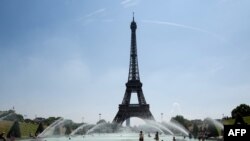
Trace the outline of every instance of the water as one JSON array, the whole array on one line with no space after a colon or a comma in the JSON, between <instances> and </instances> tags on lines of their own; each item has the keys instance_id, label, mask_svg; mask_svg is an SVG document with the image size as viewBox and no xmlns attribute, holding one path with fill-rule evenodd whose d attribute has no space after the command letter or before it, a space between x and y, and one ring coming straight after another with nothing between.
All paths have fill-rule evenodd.
<instances>
[{"instance_id":1,"label":"water","mask_svg":"<svg viewBox=\"0 0 250 141\"><path fill-rule=\"evenodd\" d=\"M220 122L211 118L205 118L209 121L221 130L225 129L224 128L224 125Z\"/></svg>"},{"instance_id":2,"label":"water","mask_svg":"<svg viewBox=\"0 0 250 141\"><path fill-rule=\"evenodd\" d=\"M224 129L224 125L220 122L211 118L206 118L206 122L207 120L208 124L211 124L215 126L219 135L219 136L223 136L221 131L225 130Z\"/></svg>"},{"instance_id":3,"label":"water","mask_svg":"<svg viewBox=\"0 0 250 141\"><path fill-rule=\"evenodd\" d=\"M106 123L106 122L95 125L88 124L84 124L79 127L73 131L72 131L70 135L85 135L99 133L122 133L120 134L129 133L138 133L139 131L143 131L146 133L155 133L157 130L157 132L167 134L174 135L174 133L167 127L162 124L158 123L159 122L147 120L146 123L147 124L140 125L135 128L136 127L130 127L122 126L117 124L111 123Z\"/></svg>"},{"instance_id":4,"label":"water","mask_svg":"<svg viewBox=\"0 0 250 141\"><path fill-rule=\"evenodd\" d=\"M167 127L169 127L179 131L180 134L187 136L189 136L189 131L186 129L180 124L176 121L175 122L169 121L171 122L163 122L162 124L166 126Z\"/></svg>"},{"instance_id":5,"label":"water","mask_svg":"<svg viewBox=\"0 0 250 141\"><path fill-rule=\"evenodd\" d=\"M155 121L150 120L152 121L148 120L145 122L150 125L155 125L153 126L157 127L161 129L163 133L166 133L166 132L170 134L173 135L175 134L170 130L170 129L163 125ZM164 132L164 131L165 131L165 132Z\"/></svg>"},{"instance_id":6,"label":"water","mask_svg":"<svg viewBox=\"0 0 250 141\"><path fill-rule=\"evenodd\" d=\"M79 132L81 130L87 130L88 132L89 129L94 127L94 125L92 124L84 124L80 126L73 131L72 131L70 135L73 136L77 134L77 132Z\"/></svg>"},{"instance_id":7,"label":"water","mask_svg":"<svg viewBox=\"0 0 250 141\"><path fill-rule=\"evenodd\" d=\"M99 134L105 135L107 134L112 135L115 137L120 134L121 136L130 134L131 135L139 133L139 131L142 131L146 134L151 133L153 136L153 133L158 132L163 135L174 135L174 134L168 127L170 124L169 122L167 127L165 123L164 124L151 120L146 120L145 124L139 126L135 128L128 127L119 125L114 123L106 123L106 122L95 125L88 124L84 124L78 127L78 128L71 132L70 136L81 135L86 135L86 136L90 135ZM65 130L62 130L66 124L67 120L60 118L44 130L38 137L41 138L47 138L57 136L65 136ZM173 129L177 129L183 133L182 135L188 136L189 132L184 132L185 130L180 126L175 125L174 123L171 123L171 127Z\"/></svg>"},{"instance_id":8,"label":"water","mask_svg":"<svg viewBox=\"0 0 250 141\"><path fill-rule=\"evenodd\" d=\"M91 130L88 130L86 134L93 133L95 133L95 129L96 130L99 130L100 133L101 128L103 130L104 129L108 126L105 125L108 123L101 123L99 124L98 124L90 129ZM97 131L97 132L98 132L98 131Z\"/></svg>"},{"instance_id":9,"label":"water","mask_svg":"<svg viewBox=\"0 0 250 141\"><path fill-rule=\"evenodd\" d=\"M143 131L144 135L144 141L155 141L154 138L156 132L159 132L160 141L172 141L175 135L176 141L197 141L197 139L188 139L189 132L181 125L176 122L165 122L161 123L154 121L149 120L145 121L145 124L134 127L130 127L122 126L117 124L104 122L96 125L90 124L84 124L80 126L73 131L72 131L70 135L65 135L65 127L68 123L68 120L60 118L48 127L39 135L37 139L28 139L31 141L35 140L38 141L84 141L139 141L139 131ZM218 123L211 119L208 120L217 125L217 126L222 127ZM58 133L58 129L60 129L60 133ZM176 131L180 131L177 134ZM148 136L150 133L151 137ZM23 141L28 141L27 139ZM175 132L173 133L173 129ZM183 137L186 136L186 138ZM205 140L208 141L210 140Z\"/></svg>"},{"instance_id":10,"label":"water","mask_svg":"<svg viewBox=\"0 0 250 141\"><path fill-rule=\"evenodd\" d=\"M37 136L40 138L47 137L55 136L56 135L58 136L65 135L65 131L63 131L63 126L69 123L69 120L68 120L61 118L59 119L54 122L49 126L41 133Z\"/></svg>"},{"instance_id":11,"label":"water","mask_svg":"<svg viewBox=\"0 0 250 141\"><path fill-rule=\"evenodd\" d=\"M42 138L36 139L22 140L25 141L36 141L34 140L41 141L138 141L139 139L139 132L138 134L134 133L130 133L128 134L96 134L80 136L62 136L58 137ZM159 135L160 141L172 141L173 137L172 135ZM199 140L195 139L184 138L180 136L176 136L176 141L197 141ZM151 137L148 137L147 134L144 134L144 141L155 141L154 139L154 135L152 132ZM212 141L210 140L205 140L208 141Z\"/></svg>"}]
</instances>

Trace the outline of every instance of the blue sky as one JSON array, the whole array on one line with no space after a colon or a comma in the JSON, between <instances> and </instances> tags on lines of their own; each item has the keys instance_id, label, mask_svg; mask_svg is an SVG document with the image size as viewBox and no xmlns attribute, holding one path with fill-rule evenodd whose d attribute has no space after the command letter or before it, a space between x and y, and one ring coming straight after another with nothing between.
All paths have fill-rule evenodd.
<instances>
[{"instance_id":1,"label":"blue sky","mask_svg":"<svg viewBox=\"0 0 250 141\"><path fill-rule=\"evenodd\" d=\"M0 97L0 110L8 110L14 106L17 112L26 115L29 119L39 115L43 117L54 116L62 116L80 122L84 116L84 121L94 123L99 119L98 114L101 113L103 118L108 121L112 121L124 96L125 86L128 76L129 55L130 47L130 23L132 19L132 12L134 11L137 24L137 40L140 75L146 100L151 105L150 109L158 122L161 117L160 113L164 113L164 119L168 120L173 116L180 114L189 119L202 119L206 117L221 118L223 114L229 116L232 109L242 103L250 104L250 65L250 39L250 0L160 0L156 1L150 0L109 0L105 1L95 0L88 1L84 0L0 0Z\"/></svg>"}]
</instances>

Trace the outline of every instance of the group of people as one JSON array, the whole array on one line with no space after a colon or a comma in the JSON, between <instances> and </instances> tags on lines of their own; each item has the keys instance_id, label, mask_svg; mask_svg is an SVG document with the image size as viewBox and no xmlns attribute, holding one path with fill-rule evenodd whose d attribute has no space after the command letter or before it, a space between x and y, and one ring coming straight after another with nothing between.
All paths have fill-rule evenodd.
<instances>
[{"instance_id":1,"label":"group of people","mask_svg":"<svg viewBox=\"0 0 250 141\"><path fill-rule=\"evenodd\" d=\"M139 141L144 141L144 136L142 131L140 131L139 137ZM159 133L157 131L154 138L156 141L159 141ZM175 137L173 137L173 141L176 141ZM151 137L150 134L147 136Z\"/></svg>"},{"instance_id":2,"label":"group of people","mask_svg":"<svg viewBox=\"0 0 250 141\"><path fill-rule=\"evenodd\" d=\"M144 135L142 131L140 131L139 137L139 141L144 141ZM154 140L155 139L157 141L159 141L159 136L158 132L156 132ZM151 137L149 133L148 136L149 137Z\"/></svg>"}]
</instances>

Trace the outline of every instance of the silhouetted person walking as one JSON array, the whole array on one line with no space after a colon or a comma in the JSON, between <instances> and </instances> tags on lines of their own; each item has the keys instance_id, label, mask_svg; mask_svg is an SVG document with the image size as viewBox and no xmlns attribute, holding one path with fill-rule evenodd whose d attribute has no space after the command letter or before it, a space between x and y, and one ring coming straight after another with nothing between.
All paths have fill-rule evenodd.
<instances>
[{"instance_id":1,"label":"silhouetted person walking","mask_svg":"<svg viewBox=\"0 0 250 141\"><path fill-rule=\"evenodd\" d=\"M159 136L158 132L156 132L154 140L155 139L157 141L159 141Z\"/></svg>"},{"instance_id":2,"label":"silhouetted person walking","mask_svg":"<svg viewBox=\"0 0 250 141\"><path fill-rule=\"evenodd\" d=\"M144 141L144 136L142 131L140 131L139 137L139 141Z\"/></svg>"}]
</instances>

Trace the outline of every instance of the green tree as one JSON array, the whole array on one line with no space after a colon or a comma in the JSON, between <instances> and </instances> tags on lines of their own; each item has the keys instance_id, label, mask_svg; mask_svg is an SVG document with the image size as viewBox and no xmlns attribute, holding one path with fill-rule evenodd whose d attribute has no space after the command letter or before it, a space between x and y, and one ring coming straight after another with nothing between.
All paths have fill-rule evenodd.
<instances>
[{"instance_id":1,"label":"green tree","mask_svg":"<svg viewBox=\"0 0 250 141\"><path fill-rule=\"evenodd\" d=\"M15 137L20 138L21 136L20 127L19 126L19 122L17 121L15 121L9 131L7 135L8 138L13 137Z\"/></svg>"},{"instance_id":2,"label":"green tree","mask_svg":"<svg viewBox=\"0 0 250 141\"><path fill-rule=\"evenodd\" d=\"M192 133L195 139L196 138L197 138L199 130L198 125L194 123L193 125L193 129Z\"/></svg>"},{"instance_id":3,"label":"green tree","mask_svg":"<svg viewBox=\"0 0 250 141\"><path fill-rule=\"evenodd\" d=\"M64 127L66 128L65 135L70 135L71 131L71 127L69 126Z\"/></svg>"},{"instance_id":4,"label":"green tree","mask_svg":"<svg viewBox=\"0 0 250 141\"><path fill-rule=\"evenodd\" d=\"M218 129L217 129L215 124L207 119L205 119L204 122L207 126L206 130L208 137L215 137L219 136L219 132Z\"/></svg>"},{"instance_id":5,"label":"green tree","mask_svg":"<svg viewBox=\"0 0 250 141\"><path fill-rule=\"evenodd\" d=\"M70 135L71 131L72 133L72 128L74 124L72 120L68 120L63 124L65 124L64 126L65 130L66 128L65 135Z\"/></svg>"},{"instance_id":6,"label":"green tree","mask_svg":"<svg viewBox=\"0 0 250 141\"><path fill-rule=\"evenodd\" d=\"M102 119L98 121L97 124L106 123L108 123L103 119Z\"/></svg>"},{"instance_id":7,"label":"green tree","mask_svg":"<svg viewBox=\"0 0 250 141\"><path fill-rule=\"evenodd\" d=\"M25 119L24 122L26 123L30 123L34 124L35 122L33 120L29 119Z\"/></svg>"},{"instance_id":8,"label":"green tree","mask_svg":"<svg viewBox=\"0 0 250 141\"><path fill-rule=\"evenodd\" d=\"M171 118L172 123L173 122L177 122L176 121L187 129L188 129L188 127L192 125L190 121L186 119L181 115L176 115L176 116Z\"/></svg>"},{"instance_id":9,"label":"green tree","mask_svg":"<svg viewBox=\"0 0 250 141\"><path fill-rule=\"evenodd\" d=\"M235 117L236 119L237 115L244 117L245 116L250 116L250 106L245 104L242 104L236 107L236 108L232 110L231 114L234 119Z\"/></svg>"},{"instance_id":10,"label":"green tree","mask_svg":"<svg viewBox=\"0 0 250 141\"><path fill-rule=\"evenodd\" d=\"M44 124L48 126L60 118L61 117L50 117L46 119L43 121Z\"/></svg>"},{"instance_id":11,"label":"green tree","mask_svg":"<svg viewBox=\"0 0 250 141\"><path fill-rule=\"evenodd\" d=\"M24 120L23 116L20 114L16 114L16 118L18 118L16 120L20 121L18 122L23 122Z\"/></svg>"},{"instance_id":12,"label":"green tree","mask_svg":"<svg viewBox=\"0 0 250 141\"><path fill-rule=\"evenodd\" d=\"M42 123L39 123L39 125L35 133L36 136L43 132L44 128Z\"/></svg>"},{"instance_id":13,"label":"green tree","mask_svg":"<svg viewBox=\"0 0 250 141\"><path fill-rule=\"evenodd\" d=\"M16 121L23 122L24 120L23 116L21 114L12 113L8 114L8 115L5 119L5 120L12 121Z\"/></svg>"}]
</instances>

